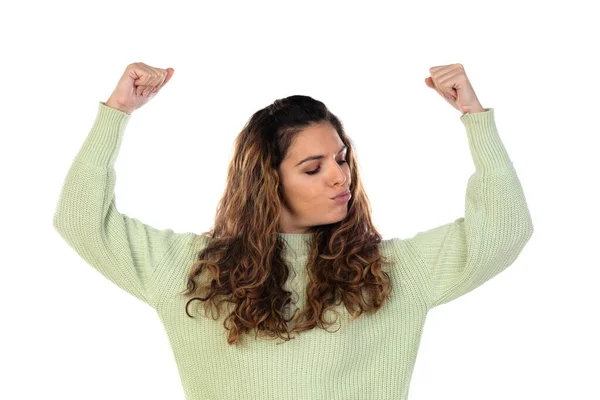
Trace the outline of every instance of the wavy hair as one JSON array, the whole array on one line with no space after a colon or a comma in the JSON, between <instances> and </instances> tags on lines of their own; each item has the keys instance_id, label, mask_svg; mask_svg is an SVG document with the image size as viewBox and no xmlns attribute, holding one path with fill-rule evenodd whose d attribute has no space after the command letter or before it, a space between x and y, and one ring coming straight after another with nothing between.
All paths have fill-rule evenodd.
<instances>
[{"instance_id":1,"label":"wavy hair","mask_svg":"<svg viewBox=\"0 0 600 400\"><path fill-rule=\"evenodd\" d=\"M323 103L308 96L293 95L279 100L253 114L235 140L234 153L228 169L227 184L218 205L213 228L197 236L193 242L206 240L207 244L197 255L187 277L187 289L179 293L191 298L186 303L185 311L190 318L188 307L193 300L203 300L205 311L215 309L219 318L222 303L226 302L234 307L222 324L229 332L227 341L230 345L240 341L243 335L254 328L259 336L292 340L291 334L309 330L315 327L326 328L334 322L325 321L324 316L329 309L339 315L334 309L342 301L349 314L356 318L366 311L375 313L382 307L392 290L389 274L382 270L383 264L393 264L379 252L378 244L383 239L372 223L370 203L362 185L352 142L345 132L342 123ZM283 195L280 183L279 168L295 138L304 128L327 121L332 124L347 149L347 159L351 173L351 197L346 218L336 223L312 227L306 274L306 302L290 329L286 311L292 300L292 293L283 289L291 270L285 259L285 243L278 235ZM200 282L200 275L206 272L204 283Z\"/></svg>"}]
</instances>

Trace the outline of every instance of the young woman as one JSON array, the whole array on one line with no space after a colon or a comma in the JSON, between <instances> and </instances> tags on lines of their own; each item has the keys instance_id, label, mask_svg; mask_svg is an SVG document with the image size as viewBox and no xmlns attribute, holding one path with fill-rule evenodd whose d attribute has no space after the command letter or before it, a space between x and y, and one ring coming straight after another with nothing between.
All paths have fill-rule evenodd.
<instances>
[{"instance_id":1,"label":"young woman","mask_svg":"<svg viewBox=\"0 0 600 400\"><path fill-rule=\"evenodd\" d=\"M235 140L235 151L229 167L226 188L218 207L212 230L199 234L160 230L118 212L115 201L115 161L130 114L154 97L171 78L175 70L130 63L108 101L100 103L96 120L68 173L54 217L54 226L67 243L88 263L121 288L153 307L163 323L175 356L187 399L406 399L427 311L473 290L513 263L533 233L533 226L520 182L496 128L492 108L482 108L460 63L431 68L426 84L462 113L475 168L466 188L465 216L408 238L384 240L372 223L370 205L360 177L353 145L340 120L323 103L308 96L296 95L284 98L254 113ZM337 330L327 329L337 323Z\"/></svg>"}]
</instances>

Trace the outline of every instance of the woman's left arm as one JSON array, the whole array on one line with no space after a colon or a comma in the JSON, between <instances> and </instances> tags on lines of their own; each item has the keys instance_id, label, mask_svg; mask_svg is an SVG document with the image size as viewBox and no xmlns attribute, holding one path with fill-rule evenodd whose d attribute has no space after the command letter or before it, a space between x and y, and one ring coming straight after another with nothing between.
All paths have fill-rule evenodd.
<instances>
[{"instance_id":1,"label":"woman's left arm","mask_svg":"<svg viewBox=\"0 0 600 400\"><path fill-rule=\"evenodd\" d=\"M425 299L429 308L446 303L478 287L511 265L516 259L533 233L533 223L519 178L496 129L493 108L488 108L483 112L467 113L460 117L466 128L472 157L477 171L468 180L465 201L465 216L451 222L417 234L405 242L414 250L418 260L416 270L411 273Z\"/></svg>"}]
</instances>

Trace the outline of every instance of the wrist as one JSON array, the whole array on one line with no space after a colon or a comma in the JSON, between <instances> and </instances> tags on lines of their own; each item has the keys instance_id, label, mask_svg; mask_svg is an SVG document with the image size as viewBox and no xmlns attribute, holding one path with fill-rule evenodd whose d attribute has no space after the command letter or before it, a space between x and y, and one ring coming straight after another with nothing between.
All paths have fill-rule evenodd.
<instances>
[{"instance_id":1,"label":"wrist","mask_svg":"<svg viewBox=\"0 0 600 400\"><path fill-rule=\"evenodd\" d=\"M128 114L130 116L133 111L121 105L113 99L109 98L104 104L109 107Z\"/></svg>"},{"instance_id":2,"label":"wrist","mask_svg":"<svg viewBox=\"0 0 600 400\"><path fill-rule=\"evenodd\" d=\"M484 112L487 110L481 106L478 106L463 113L463 115L469 113L467 114L472 114L477 113Z\"/></svg>"}]
</instances>

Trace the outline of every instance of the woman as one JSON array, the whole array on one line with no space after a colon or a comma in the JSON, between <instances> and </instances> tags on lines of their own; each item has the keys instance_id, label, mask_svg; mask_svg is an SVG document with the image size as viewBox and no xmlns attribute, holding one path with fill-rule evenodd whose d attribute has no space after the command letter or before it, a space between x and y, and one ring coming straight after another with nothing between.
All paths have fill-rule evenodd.
<instances>
[{"instance_id":1,"label":"woman","mask_svg":"<svg viewBox=\"0 0 600 400\"><path fill-rule=\"evenodd\" d=\"M226 190L218 206L214 227L201 235L158 230L116 210L114 164L130 114L152 99L171 78L175 70L130 63L108 101L99 104L97 119L68 172L54 218L54 227L83 259L120 287L156 309L170 339L187 399L275 398L280 399L406 399L427 311L478 287L513 263L533 233L533 226L520 182L496 129L492 108L482 108L460 63L431 68L425 83L461 112L476 169L467 184L465 216L409 238L384 240L372 224L370 203L362 185L352 144L340 121L320 100L298 95L280 99L253 114L236 139L234 155L229 167ZM192 305L204 304L204 313L197 313ZM326 329L337 322L338 330Z\"/></svg>"}]
</instances>

